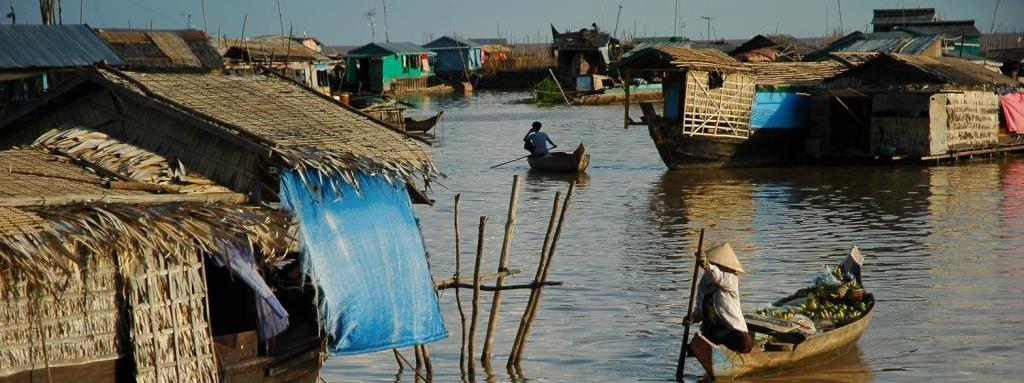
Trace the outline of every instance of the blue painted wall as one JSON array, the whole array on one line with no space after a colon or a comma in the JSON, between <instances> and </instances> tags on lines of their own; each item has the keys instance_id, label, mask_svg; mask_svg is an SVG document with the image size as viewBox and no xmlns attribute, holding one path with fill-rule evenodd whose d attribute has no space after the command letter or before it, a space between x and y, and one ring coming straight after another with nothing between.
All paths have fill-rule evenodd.
<instances>
[{"instance_id":1,"label":"blue painted wall","mask_svg":"<svg viewBox=\"0 0 1024 383\"><path fill-rule=\"evenodd\" d=\"M751 128L769 128L780 129L805 127L809 118L807 118L810 96L796 93L767 90L758 90L755 94L751 117Z\"/></svg>"},{"instance_id":2,"label":"blue painted wall","mask_svg":"<svg viewBox=\"0 0 1024 383\"><path fill-rule=\"evenodd\" d=\"M437 55L435 59L435 72L457 72L462 71L464 67L471 71L479 70L482 68L481 61L481 48L469 48L467 49L439 49L435 51Z\"/></svg>"}]
</instances>

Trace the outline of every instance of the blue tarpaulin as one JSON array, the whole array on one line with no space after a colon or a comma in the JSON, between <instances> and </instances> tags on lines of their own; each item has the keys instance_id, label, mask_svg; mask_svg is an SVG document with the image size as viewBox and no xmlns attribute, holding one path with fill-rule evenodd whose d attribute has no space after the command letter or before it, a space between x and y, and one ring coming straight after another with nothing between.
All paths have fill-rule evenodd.
<instances>
[{"instance_id":1,"label":"blue tarpaulin","mask_svg":"<svg viewBox=\"0 0 1024 383\"><path fill-rule=\"evenodd\" d=\"M751 127L756 129L761 128L800 128L806 126L806 119L809 102L809 96L790 92L756 91L751 116Z\"/></svg>"},{"instance_id":2,"label":"blue tarpaulin","mask_svg":"<svg viewBox=\"0 0 1024 383\"><path fill-rule=\"evenodd\" d=\"M350 355L432 342L447 337L434 286L429 273L423 241L405 185L401 182L389 183L381 176L370 176L360 173L357 177L358 189L336 177L334 187L330 178L311 171L305 174L305 184L297 171L291 170L281 176L281 204L298 218L299 235L303 250L300 259L303 270L319 289L319 316L329 342L328 351L333 355Z\"/></svg>"}]
</instances>

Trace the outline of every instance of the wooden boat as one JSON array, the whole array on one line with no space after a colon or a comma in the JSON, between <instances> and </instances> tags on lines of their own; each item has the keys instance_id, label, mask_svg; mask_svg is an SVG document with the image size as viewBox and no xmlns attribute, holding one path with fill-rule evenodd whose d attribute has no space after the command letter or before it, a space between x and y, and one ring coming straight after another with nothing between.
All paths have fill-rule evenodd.
<instances>
[{"instance_id":1,"label":"wooden boat","mask_svg":"<svg viewBox=\"0 0 1024 383\"><path fill-rule=\"evenodd\" d=\"M717 379L762 374L774 371L823 363L847 352L856 346L858 340L868 326L872 318L875 301L868 301L869 308L860 318L843 326L818 334L807 336L805 340L795 345L794 349L789 351L764 351L758 350L745 354L736 353L723 346L715 345L699 333L690 344L690 353L697 358L708 374Z\"/></svg>"},{"instance_id":2,"label":"wooden boat","mask_svg":"<svg viewBox=\"0 0 1024 383\"><path fill-rule=\"evenodd\" d=\"M404 117L404 124L406 132L425 133L432 129L442 118L444 111L440 111L435 115L425 119L419 120L409 117Z\"/></svg>"},{"instance_id":3,"label":"wooden boat","mask_svg":"<svg viewBox=\"0 0 1024 383\"><path fill-rule=\"evenodd\" d=\"M584 173L589 164L590 156L587 152L582 142L573 153L561 152L551 152L546 156L541 156L537 157L533 156L527 157L529 163L532 171L537 172L568 173Z\"/></svg>"}]
</instances>

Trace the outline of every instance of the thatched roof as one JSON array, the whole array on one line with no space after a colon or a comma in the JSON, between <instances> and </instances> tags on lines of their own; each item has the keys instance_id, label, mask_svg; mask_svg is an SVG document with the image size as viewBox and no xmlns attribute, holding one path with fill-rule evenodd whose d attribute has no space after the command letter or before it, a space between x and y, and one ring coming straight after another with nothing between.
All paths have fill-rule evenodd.
<instances>
[{"instance_id":1,"label":"thatched roof","mask_svg":"<svg viewBox=\"0 0 1024 383\"><path fill-rule=\"evenodd\" d=\"M825 61L823 62L770 62L750 63L744 64L757 74L756 85L761 86L810 86L818 84L827 79L846 71L849 67L835 61Z\"/></svg>"},{"instance_id":2,"label":"thatched roof","mask_svg":"<svg viewBox=\"0 0 1024 383\"><path fill-rule=\"evenodd\" d=\"M219 242L234 243L246 241L264 251L264 256L274 256L287 246L287 219L281 212L264 208L232 206L245 201L245 196L241 195L233 201L220 200L215 205L193 195L175 194L160 195L138 190L123 190L104 187L105 179L96 173L105 170L76 164L75 160L37 148L22 148L0 151L0 215L0 269L16 269L30 280L51 288L60 288L56 283L77 272L84 257L100 254L118 254L124 267L141 254L151 253L171 257L182 254L200 255L217 252ZM55 275L53 270L62 270L62 275Z\"/></svg>"},{"instance_id":3,"label":"thatched roof","mask_svg":"<svg viewBox=\"0 0 1024 383\"><path fill-rule=\"evenodd\" d=\"M735 57L741 54L767 48L777 52L779 55L788 57L790 61L798 61L805 55L811 52L814 48L792 36L784 34L764 35L759 34L744 43L728 53Z\"/></svg>"},{"instance_id":4,"label":"thatched roof","mask_svg":"<svg viewBox=\"0 0 1024 383\"><path fill-rule=\"evenodd\" d=\"M679 70L690 69L704 71L716 71L726 73L751 73L749 69L722 51L711 49L697 49L663 45L641 49L633 52L619 61L615 66L620 69L647 70Z\"/></svg>"},{"instance_id":5,"label":"thatched roof","mask_svg":"<svg viewBox=\"0 0 1024 383\"><path fill-rule=\"evenodd\" d=\"M856 88L890 90L925 91L956 90L974 90L991 91L1001 87L1018 87L1017 82L1008 77L966 60L953 57L934 57L914 55L890 54L881 54L875 58L828 81L839 86L851 86Z\"/></svg>"},{"instance_id":6,"label":"thatched roof","mask_svg":"<svg viewBox=\"0 0 1024 383\"><path fill-rule=\"evenodd\" d=\"M285 36L270 36L263 38L240 41L228 40L222 41L221 44L226 43L224 57L237 60L260 62L287 62L305 61L309 62L322 61L330 61L329 57Z\"/></svg>"},{"instance_id":7,"label":"thatched roof","mask_svg":"<svg viewBox=\"0 0 1024 383\"><path fill-rule=\"evenodd\" d=\"M34 146L47 149L118 174L128 180L161 186L164 190L182 193L226 193L232 191L196 173L189 172L180 161L171 161L154 153L130 144L121 142L104 133L80 127L64 126L46 133L35 140Z\"/></svg>"},{"instance_id":8,"label":"thatched roof","mask_svg":"<svg viewBox=\"0 0 1024 383\"><path fill-rule=\"evenodd\" d=\"M180 30L100 29L96 29L99 36L122 57L128 62L129 68L136 70L189 70L202 71L223 69L223 59L210 43L208 35L202 31L192 29Z\"/></svg>"},{"instance_id":9,"label":"thatched roof","mask_svg":"<svg viewBox=\"0 0 1024 383\"><path fill-rule=\"evenodd\" d=\"M315 169L328 173L338 173L354 182L353 171L411 179L416 174L433 178L437 173L432 157L411 138L352 108L286 79L273 75L231 75L216 73L155 73L121 72L109 68L99 71L105 80L204 121L238 140L265 148L266 153L278 156L288 166L301 169Z\"/></svg>"}]
</instances>

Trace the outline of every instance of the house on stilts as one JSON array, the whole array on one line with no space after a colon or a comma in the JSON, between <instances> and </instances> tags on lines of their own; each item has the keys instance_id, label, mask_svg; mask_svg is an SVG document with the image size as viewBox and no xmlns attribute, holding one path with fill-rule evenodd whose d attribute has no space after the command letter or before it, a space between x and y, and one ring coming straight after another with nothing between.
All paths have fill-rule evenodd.
<instances>
[{"instance_id":1,"label":"house on stilts","mask_svg":"<svg viewBox=\"0 0 1024 383\"><path fill-rule=\"evenodd\" d=\"M356 354L431 342L446 336L412 204L416 185L438 175L432 158L415 140L373 118L278 73L235 75L208 68L154 69L130 60L128 67L95 66L0 119L0 161L8 170L0 187L0 268L7 276L0 285L8 301L4 349L0 356L0 377L20 381L72 376L92 381L242 381L250 382L316 381L326 356ZM402 278L385 278L385 269Z\"/></svg>"}]
</instances>

